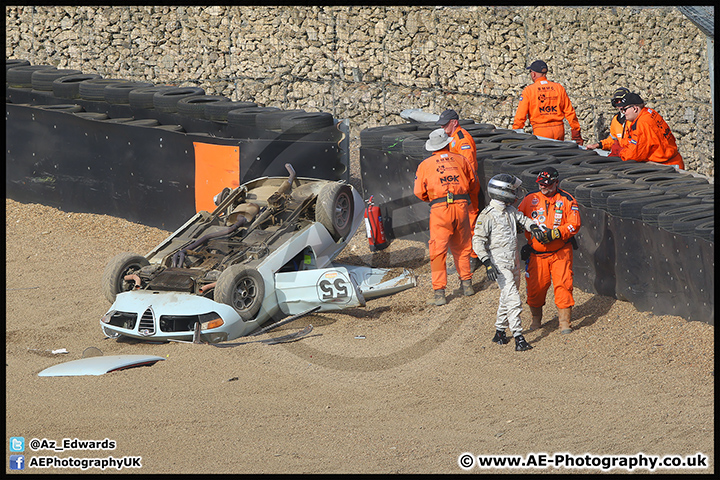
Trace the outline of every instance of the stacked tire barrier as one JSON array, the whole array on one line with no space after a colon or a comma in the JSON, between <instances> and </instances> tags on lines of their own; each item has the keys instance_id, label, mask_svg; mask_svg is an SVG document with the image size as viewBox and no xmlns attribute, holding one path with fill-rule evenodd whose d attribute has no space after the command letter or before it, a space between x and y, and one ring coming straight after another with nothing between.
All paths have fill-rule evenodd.
<instances>
[{"instance_id":1,"label":"stacked tire barrier","mask_svg":"<svg viewBox=\"0 0 720 480\"><path fill-rule=\"evenodd\" d=\"M510 5L488 6L384 5L266 6L256 5L159 5L75 6L33 5L6 7L6 58L27 58L34 64L53 64L59 68L98 72L108 78L122 78L164 84L203 86L207 93L287 109L312 107L349 121L353 142L364 128L396 123L398 113L411 107L437 113L451 107L464 116L510 129L520 94L530 80L525 66L541 58L549 64L549 79L561 83L569 93L587 142L607 137L612 116L616 113L608 101L614 90L622 85L639 93L670 125L688 170L714 176L713 41L676 6L624 6Z\"/></svg>"},{"instance_id":2,"label":"stacked tire barrier","mask_svg":"<svg viewBox=\"0 0 720 480\"><path fill-rule=\"evenodd\" d=\"M527 192L537 191L535 180L543 166L552 165L560 174L560 188L572 194L578 202L583 225L577 236L578 249L575 253L574 270L575 285L582 290L631 302L640 310L662 315L669 314L714 324L714 187L706 177L676 170L672 167L644 162L624 161L580 148L573 143L548 140L487 125L477 128L465 121L465 127L475 139L480 177L484 186L497 173L510 173L520 177ZM412 193L417 166L431 154L423 149L433 125L418 123L369 128L362 131L360 153L363 193L366 198L373 194L375 204L380 207L386 233L389 237L428 241L429 207Z\"/></svg>"},{"instance_id":3,"label":"stacked tire barrier","mask_svg":"<svg viewBox=\"0 0 720 480\"><path fill-rule=\"evenodd\" d=\"M19 201L40 202L70 210L108 214L159 227L175 229L197 210L213 210L212 197L226 186L233 187L259 176L286 175L285 164L292 163L298 175L335 180L349 180L349 166L347 124L336 121L330 113L260 107L254 102L234 102L220 95L206 95L202 87L180 87L114 78L44 65L31 65L28 61L12 59L6 61L6 195Z\"/></svg>"}]
</instances>

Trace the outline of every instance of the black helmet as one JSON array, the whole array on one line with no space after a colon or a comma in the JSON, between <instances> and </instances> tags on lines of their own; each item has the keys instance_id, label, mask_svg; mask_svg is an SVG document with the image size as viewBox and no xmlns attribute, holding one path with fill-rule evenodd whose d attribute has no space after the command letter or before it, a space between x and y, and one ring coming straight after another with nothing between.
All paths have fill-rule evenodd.
<instances>
[{"instance_id":1,"label":"black helmet","mask_svg":"<svg viewBox=\"0 0 720 480\"><path fill-rule=\"evenodd\" d=\"M517 190L522 183L520 179L510 174L501 173L496 175L491 178L488 184L488 193L491 199L501 201L509 205L513 203L518 199Z\"/></svg>"}]
</instances>

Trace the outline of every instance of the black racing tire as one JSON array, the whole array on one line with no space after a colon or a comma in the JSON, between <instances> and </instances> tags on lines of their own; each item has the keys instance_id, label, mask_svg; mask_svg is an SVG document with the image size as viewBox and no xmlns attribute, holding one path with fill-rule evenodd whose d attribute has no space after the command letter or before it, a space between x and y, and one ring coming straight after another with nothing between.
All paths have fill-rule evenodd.
<instances>
[{"instance_id":1,"label":"black racing tire","mask_svg":"<svg viewBox=\"0 0 720 480\"><path fill-rule=\"evenodd\" d=\"M75 113L76 116L90 120L105 120L109 118L108 115L102 112L79 112Z\"/></svg>"},{"instance_id":2,"label":"black racing tire","mask_svg":"<svg viewBox=\"0 0 720 480\"><path fill-rule=\"evenodd\" d=\"M605 167L600 169L599 173L613 173L620 178L629 178L635 181L636 179L646 175L657 173L668 173L674 170L673 167L657 164L649 164L646 162L636 162L632 160Z\"/></svg>"},{"instance_id":3,"label":"black racing tire","mask_svg":"<svg viewBox=\"0 0 720 480\"><path fill-rule=\"evenodd\" d=\"M501 163L499 169L499 173L508 173L520 177L523 171L524 171L528 168L539 166L554 165L559 163L553 155L541 155L535 154L535 155L519 157L520 158L509 159Z\"/></svg>"},{"instance_id":4,"label":"black racing tire","mask_svg":"<svg viewBox=\"0 0 720 480\"><path fill-rule=\"evenodd\" d=\"M692 192L687 194L688 197L699 197L704 200L708 198L712 201L714 198L714 184L710 184L712 185L703 186ZM666 193L671 193L670 191Z\"/></svg>"},{"instance_id":5,"label":"black racing tire","mask_svg":"<svg viewBox=\"0 0 720 480\"><path fill-rule=\"evenodd\" d=\"M648 189L642 189L637 191L629 190L614 192L605 199L606 206L605 210L611 215L619 217L623 216L622 208L621 206L623 202L630 201L636 201L645 198L649 199L648 202L657 201L663 198L663 196L651 191ZM641 215L638 214L636 218L641 221Z\"/></svg>"},{"instance_id":6,"label":"black racing tire","mask_svg":"<svg viewBox=\"0 0 720 480\"><path fill-rule=\"evenodd\" d=\"M381 149L386 152L394 152L403 153L404 149L403 145L405 141L418 139L412 132L398 132L385 135L382 138ZM428 156L432 154L431 152L427 152Z\"/></svg>"},{"instance_id":7,"label":"black racing tire","mask_svg":"<svg viewBox=\"0 0 720 480\"><path fill-rule=\"evenodd\" d=\"M623 183L632 184L632 182L628 179L607 178L609 179L603 179L585 182L575 187L573 195L577 202L587 207L592 207L591 199L592 191L597 188L605 186L623 184Z\"/></svg>"},{"instance_id":8,"label":"black racing tire","mask_svg":"<svg viewBox=\"0 0 720 480\"><path fill-rule=\"evenodd\" d=\"M79 87L80 83L89 80L102 79L103 77L98 74L78 74L74 75L70 75L61 77L54 80L52 84L52 88L54 96L60 98L76 99L80 98Z\"/></svg>"},{"instance_id":9,"label":"black racing tire","mask_svg":"<svg viewBox=\"0 0 720 480\"><path fill-rule=\"evenodd\" d=\"M112 84L122 83L127 82L127 80L110 78L99 78L97 79L86 80L79 83L79 94L82 99L94 101L105 101L105 87Z\"/></svg>"},{"instance_id":10,"label":"black racing tire","mask_svg":"<svg viewBox=\"0 0 720 480\"><path fill-rule=\"evenodd\" d=\"M603 168L622 162L622 160L620 157L610 156L597 156L599 157L588 158L579 163L579 167L580 166L587 168L595 168L599 172Z\"/></svg>"},{"instance_id":11,"label":"black racing tire","mask_svg":"<svg viewBox=\"0 0 720 480\"><path fill-rule=\"evenodd\" d=\"M433 153L428 151L425 147L427 140L423 138L414 137L405 139L402 143L402 153L407 156L419 159L424 159L429 157Z\"/></svg>"},{"instance_id":12,"label":"black racing tire","mask_svg":"<svg viewBox=\"0 0 720 480\"><path fill-rule=\"evenodd\" d=\"M282 119L292 115L303 113L308 113L304 110L300 109L293 109L291 110L283 110L269 111L258 113L255 119L256 126L261 129L273 131L282 131L281 123Z\"/></svg>"},{"instance_id":13,"label":"black racing tire","mask_svg":"<svg viewBox=\"0 0 720 480\"><path fill-rule=\"evenodd\" d=\"M622 201L619 206L619 216L623 218L629 218L643 221L642 208L647 205L664 201L678 199L679 197L674 195L660 194L648 191L646 192L638 193L636 197Z\"/></svg>"},{"instance_id":14,"label":"black racing tire","mask_svg":"<svg viewBox=\"0 0 720 480\"><path fill-rule=\"evenodd\" d=\"M11 68L6 70L6 82L9 87L16 88L32 88L32 74L37 71L46 70L58 70L53 65L25 65Z\"/></svg>"},{"instance_id":15,"label":"black racing tire","mask_svg":"<svg viewBox=\"0 0 720 480\"><path fill-rule=\"evenodd\" d=\"M518 150L520 151L507 151L498 149L483 159L484 170L486 178L490 178L496 174L501 173L500 168L503 163L512 159L533 157L537 155L533 152ZM495 144L499 144L499 142Z\"/></svg>"},{"instance_id":16,"label":"black racing tire","mask_svg":"<svg viewBox=\"0 0 720 480\"><path fill-rule=\"evenodd\" d=\"M19 67L24 66L29 66L30 64L29 60L23 59L6 59L6 72L11 68Z\"/></svg>"},{"instance_id":17,"label":"black racing tire","mask_svg":"<svg viewBox=\"0 0 720 480\"><path fill-rule=\"evenodd\" d=\"M109 118L104 122L107 123L120 124L124 124L133 120L134 120L134 117L116 117L114 118Z\"/></svg>"},{"instance_id":18,"label":"black racing tire","mask_svg":"<svg viewBox=\"0 0 720 480\"><path fill-rule=\"evenodd\" d=\"M261 307L265 294L265 287L262 275L254 268L240 264L236 264L229 267L220 274L213 292L214 297L214 301L228 305L234 308L244 322L255 318Z\"/></svg>"},{"instance_id":19,"label":"black racing tire","mask_svg":"<svg viewBox=\"0 0 720 480\"><path fill-rule=\"evenodd\" d=\"M694 235L701 238L712 241L711 235L714 231L714 219L709 220L696 225L695 228Z\"/></svg>"},{"instance_id":20,"label":"black racing tire","mask_svg":"<svg viewBox=\"0 0 720 480\"><path fill-rule=\"evenodd\" d=\"M56 69L52 70L38 70L34 72L31 77L31 82L33 90L48 91L53 91L53 82L57 79L67 76L81 74L81 70L69 69Z\"/></svg>"},{"instance_id":21,"label":"black racing tire","mask_svg":"<svg viewBox=\"0 0 720 480\"><path fill-rule=\"evenodd\" d=\"M480 162L495 153L499 153L500 143L483 143L477 144L476 142L476 157L479 163Z\"/></svg>"},{"instance_id":22,"label":"black racing tire","mask_svg":"<svg viewBox=\"0 0 720 480\"><path fill-rule=\"evenodd\" d=\"M257 107L256 102L242 101L228 101L226 102L219 102L207 103L204 108L205 118L209 120L227 122L227 116L230 111L240 109Z\"/></svg>"},{"instance_id":23,"label":"black racing tire","mask_svg":"<svg viewBox=\"0 0 720 480\"><path fill-rule=\"evenodd\" d=\"M149 265L149 261L144 257L140 255L128 252L124 252L117 255L111 259L104 269L101 279L101 289L105 297L110 303L114 303L118 293L132 290L135 284L133 281L125 281L123 277L135 273L143 267Z\"/></svg>"},{"instance_id":24,"label":"black racing tire","mask_svg":"<svg viewBox=\"0 0 720 480\"><path fill-rule=\"evenodd\" d=\"M383 136L402 132L410 132L418 130L418 123L409 123L405 124L372 127L361 130L360 135L361 148L370 148L381 149L383 143L382 138Z\"/></svg>"},{"instance_id":25,"label":"black racing tire","mask_svg":"<svg viewBox=\"0 0 720 480\"><path fill-rule=\"evenodd\" d=\"M180 100L188 97L204 95L205 91L200 87L177 87L167 90L163 89L153 94L153 105L155 110L166 113L177 113L177 105Z\"/></svg>"},{"instance_id":26,"label":"black racing tire","mask_svg":"<svg viewBox=\"0 0 720 480\"><path fill-rule=\"evenodd\" d=\"M82 106L75 104L57 104L53 105L43 105L37 107L46 110L50 110L63 112L68 113L73 113L84 112L84 108Z\"/></svg>"},{"instance_id":27,"label":"black racing tire","mask_svg":"<svg viewBox=\"0 0 720 480\"><path fill-rule=\"evenodd\" d=\"M695 183L687 185L683 184L678 184L661 190L665 193L675 194L683 197L693 195L703 197L714 192L714 185L708 184L693 184ZM650 189L653 190L654 186L651 186ZM696 195L699 191L700 195Z\"/></svg>"},{"instance_id":28,"label":"black racing tire","mask_svg":"<svg viewBox=\"0 0 720 480\"><path fill-rule=\"evenodd\" d=\"M107 102L111 104L129 104L129 93L133 90L140 88L150 87L154 85L149 82L128 82L114 83L107 85L104 90L104 97Z\"/></svg>"},{"instance_id":29,"label":"black racing tire","mask_svg":"<svg viewBox=\"0 0 720 480\"><path fill-rule=\"evenodd\" d=\"M476 143L476 147L480 144L491 143L502 143L502 141L494 142L490 140L496 137L503 135L511 134L516 137L518 134L512 130L506 129L500 129L497 128L493 129L479 129L469 132L473 138ZM530 135L523 135L523 140L533 139L537 139L537 137Z\"/></svg>"},{"instance_id":30,"label":"black racing tire","mask_svg":"<svg viewBox=\"0 0 720 480\"><path fill-rule=\"evenodd\" d=\"M474 123L472 124L464 125L463 127L472 137L475 132L483 132L497 129L495 125L487 123Z\"/></svg>"},{"instance_id":31,"label":"black racing tire","mask_svg":"<svg viewBox=\"0 0 720 480\"><path fill-rule=\"evenodd\" d=\"M184 127L182 125L172 124L168 124L166 125L160 125L153 127L161 130L184 133L185 131Z\"/></svg>"},{"instance_id":32,"label":"black racing tire","mask_svg":"<svg viewBox=\"0 0 720 480\"><path fill-rule=\"evenodd\" d=\"M594 173L590 174L573 175L559 180L559 188L574 196L575 189L580 185L584 183L615 178L612 174L603 174Z\"/></svg>"},{"instance_id":33,"label":"black racing tire","mask_svg":"<svg viewBox=\"0 0 720 480\"><path fill-rule=\"evenodd\" d=\"M157 119L151 118L144 118L140 119L136 119L125 122L126 125L146 127L154 127L160 125L160 123Z\"/></svg>"},{"instance_id":34,"label":"black racing tire","mask_svg":"<svg viewBox=\"0 0 720 480\"><path fill-rule=\"evenodd\" d=\"M578 149L576 150L571 148L569 149L559 149L550 153L557 158L559 162L567 162L578 166L583 160L594 159L601 156L593 150L586 150ZM578 160L575 162L572 160Z\"/></svg>"},{"instance_id":35,"label":"black racing tire","mask_svg":"<svg viewBox=\"0 0 720 480\"><path fill-rule=\"evenodd\" d=\"M484 142L497 143L524 142L525 142L531 139L538 139L534 136L530 137L526 134L522 134L510 131L509 133L498 134L496 135L491 135L487 137L483 140Z\"/></svg>"},{"instance_id":36,"label":"black racing tire","mask_svg":"<svg viewBox=\"0 0 720 480\"><path fill-rule=\"evenodd\" d=\"M663 193L662 200L643 205L641 209L641 218L644 223L657 226L659 215L667 211L683 207L691 206L700 204L699 199L687 198L665 199Z\"/></svg>"},{"instance_id":37,"label":"black racing tire","mask_svg":"<svg viewBox=\"0 0 720 480\"><path fill-rule=\"evenodd\" d=\"M280 119L280 129L283 133L290 134L307 134L315 132L334 125L334 119L331 113L324 112L306 112L285 116Z\"/></svg>"},{"instance_id":38,"label":"black racing tire","mask_svg":"<svg viewBox=\"0 0 720 480\"><path fill-rule=\"evenodd\" d=\"M634 178L634 182L640 184L646 184L650 187L655 184L664 181L670 180L677 179L680 174L676 172L662 172L658 173L652 173L644 175Z\"/></svg>"},{"instance_id":39,"label":"black racing tire","mask_svg":"<svg viewBox=\"0 0 720 480\"><path fill-rule=\"evenodd\" d=\"M155 93L177 89L177 87L166 85L153 85L155 86L141 87L131 90L128 94L128 102L131 108L146 109L154 109L154 97Z\"/></svg>"},{"instance_id":40,"label":"black racing tire","mask_svg":"<svg viewBox=\"0 0 720 480\"><path fill-rule=\"evenodd\" d=\"M249 108L244 108L231 110L227 114L227 122L229 126L242 127L257 128L256 119L259 114L263 113L280 111L280 109L276 107L253 107Z\"/></svg>"},{"instance_id":41,"label":"black racing tire","mask_svg":"<svg viewBox=\"0 0 720 480\"><path fill-rule=\"evenodd\" d=\"M320 223L327 229L331 236L336 242L345 237L351 232L354 215L354 211L355 205L352 190L349 185L337 182L329 183L322 187L316 199L315 216L315 220Z\"/></svg>"},{"instance_id":42,"label":"black racing tire","mask_svg":"<svg viewBox=\"0 0 720 480\"><path fill-rule=\"evenodd\" d=\"M594 188L590 191L590 207L607 211L607 199L611 194L627 191L631 191L635 193L650 190L645 186L632 183L624 183L620 184L611 184Z\"/></svg>"},{"instance_id":43,"label":"black racing tire","mask_svg":"<svg viewBox=\"0 0 720 480\"><path fill-rule=\"evenodd\" d=\"M197 118L205 118L205 109L207 105L211 104L230 103L230 99L220 95L196 95L180 99L177 103L177 112L180 114Z\"/></svg>"},{"instance_id":44,"label":"black racing tire","mask_svg":"<svg viewBox=\"0 0 720 480\"><path fill-rule=\"evenodd\" d=\"M695 213L688 214L678 219L675 219L666 229L678 234L690 236L696 235L696 230L698 226L712 220L714 223L714 208L704 211L699 211ZM658 223L661 228L665 228L661 223L659 218Z\"/></svg>"},{"instance_id":45,"label":"black racing tire","mask_svg":"<svg viewBox=\"0 0 720 480\"><path fill-rule=\"evenodd\" d=\"M681 175L677 178L653 183L649 188L664 192L675 187L693 186L698 187L709 185L709 182L705 178L688 175Z\"/></svg>"},{"instance_id":46,"label":"black racing tire","mask_svg":"<svg viewBox=\"0 0 720 480\"><path fill-rule=\"evenodd\" d=\"M706 204L694 204L692 205L687 205L663 211L657 215L657 226L669 231L673 231L673 224L676 220L685 219L691 220L701 218L705 218L709 219L714 217L714 206ZM694 226L690 229L694 231Z\"/></svg>"},{"instance_id":47,"label":"black racing tire","mask_svg":"<svg viewBox=\"0 0 720 480\"><path fill-rule=\"evenodd\" d=\"M564 156L564 152L558 152L559 154L560 163L578 166L581 166L581 163L587 160L593 160L601 157L602 156L593 151L587 151L569 156ZM592 169L596 173L598 173L598 167L594 166L588 167L584 166L581 168Z\"/></svg>"},{"instance_id":48,"label":"black racing tire","mask_svg":"<svg viewBox=\"0 0 720 480\"><path fill-rule=\"evenodd\" d=\"M499 147L498 152L507 152L526 153L530 153L534 155L538 154L536 151L527 149L525 148L527 143L526 141L519 141L515 142L499 142Z\"/></svg>"},{"instance_id":49,"label":"black racing tire","mask_svg":"<svg viewBox=\"0 0 720 480\"><path fill-rule=\"evenodd\" d=\"M545 140L530 140L525 142L524 148L535 152L539 154L546 154L555 156L561 152L567 152L568 156L587 152L575 144L571 143Z\"/></svg>"}]
</instances>

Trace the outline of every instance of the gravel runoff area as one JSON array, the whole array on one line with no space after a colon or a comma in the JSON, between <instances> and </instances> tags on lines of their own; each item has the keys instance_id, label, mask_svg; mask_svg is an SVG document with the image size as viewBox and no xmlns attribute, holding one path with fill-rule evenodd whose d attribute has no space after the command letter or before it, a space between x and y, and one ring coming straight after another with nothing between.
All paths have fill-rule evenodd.
<instances>
[{"instance_id":1,"label":"gravel runoff area","mask_svg":"<svg viewBox=\"0 0 720 480\"><path fill-rule=\"evenodd\" d=\"M525 334L533 349L523 352L491 343L499 290L480 270L474 274L475 296L450 295L446 307L425 304L431 293L427 244L395 240L386 251L371 254L363 231L358 232L338 260L344 263L414 268L420 286L393 296L369 301L367 306L330 314L309 315L262 336L280 336L313 324L312 334L296 342L276 345L253 343L225 349L181 343L152 344L104 339L98 322L109 306L98 287L102 271L109 258L122 251L145 253L170 233L109 216L67 212L39 204L23 204L6 198L6 435L26 438L25 467L38 473L83 471L63 468L34 469L39 457L108 458L139 457L140 470L125 469L126 473L461 473L461 454L502 456L569 453L575 466L484 470L473 464L469 471L500 473L592 473L601 471L599 456L707 456L707 467L687 470L656 468L655 472L714 473L714 326L637 311L631 304L577 290L572 335L561 335L550 294L543 329ZM100 349L104 355L147 354L165 358L153 366L129 369L100 376L38 378L39 371L58 363L81 358L88 347ZM114 440L115 450L33 451L27 448L32 439L64 440ZM450 275L449 292L459 287L458 275ZM529 310L525 306L522 322L529 324ZM625 472L618 462L612 472ZM641 464L634 472L650 471ZM598 467L580 468L595 461Z\"/></svg>"}]
</instances>

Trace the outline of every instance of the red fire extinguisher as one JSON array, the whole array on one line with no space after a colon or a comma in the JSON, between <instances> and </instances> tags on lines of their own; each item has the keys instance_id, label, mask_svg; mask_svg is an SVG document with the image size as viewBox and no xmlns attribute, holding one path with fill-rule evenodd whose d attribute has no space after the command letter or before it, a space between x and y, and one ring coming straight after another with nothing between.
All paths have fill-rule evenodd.
<instances>
[{"instance_id":1,"label":"red fire extinguisher","mask_svg":"<svg viewBox=\"0 0 720 480\"><path fill-rule=\"evenodd\" d=\"M367 237L369 242L370 250L373 252L382 250L388 247L388 243L385 234L379 207L373 204L373 196L370 196L364 215Z\"/></svg>"}]
</instances>

